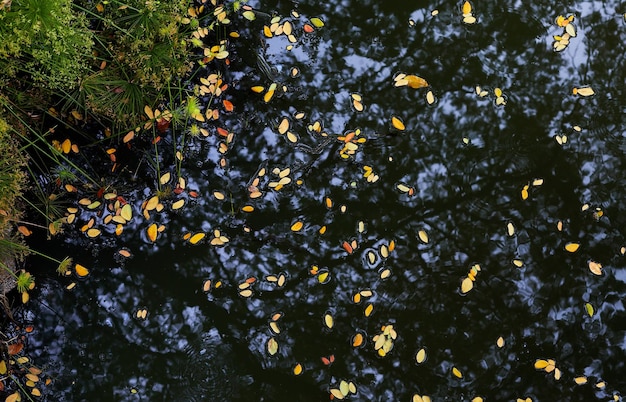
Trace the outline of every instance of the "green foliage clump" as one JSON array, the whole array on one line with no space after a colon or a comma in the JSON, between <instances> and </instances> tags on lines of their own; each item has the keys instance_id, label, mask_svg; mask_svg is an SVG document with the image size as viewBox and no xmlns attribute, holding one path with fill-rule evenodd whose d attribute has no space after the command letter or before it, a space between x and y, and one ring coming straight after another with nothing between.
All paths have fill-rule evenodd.
<instances>
[{"instance_id":1,"label":"green foliage clump","mask_svg":"<svg viewBox=\"0 0 626 402\"><path fill-rule=\"evenodd\" d=\"M186 0L168 1L146 0L129 0L124 3L113 1L103 4L90 3L84 7L91 7L89 14L94 16L96 40L95 51L96 55L95 72L84 78L81 88L81 94L89 109L114 119L134 122L136 116L141 115L145 105L153 103L162 89L170 86L172 81L183 78L191 69L188 41L192 25L186 15L190 2Z\"/></svg>"},{"instance_id":2,"label":"green foliage clump","mask_svg":"<svg viewBox=\"0 0 626 402\"><path fill-rule=\"evenodd\" d=\"M4 79L18 77L27 81L31 79L42 84L51 89L68 88L76 86L80 77L84 74L87 68L86 62L92 47L91 34L87 27L87 21L83 14L77 12L72 6L72 0L13 0L10 5L0 10L0 72L0 77L4 76Z\"/></svg>"},{"instance_id":3,"label":"green foliage clump","mask_svg":"<svg viewBox=\"0 0 626 402\"><path fill-rule=\"evenodd\" d=\"M26 179L25 175L21 168L24 166L25 162L24 158L18 150L18 145L11 134L9 125L0 116L0 217L0 235L8 232L9 218L14 219L20 217L16 207L16 203L22 193Z\"/></svg>"}]
</instances>

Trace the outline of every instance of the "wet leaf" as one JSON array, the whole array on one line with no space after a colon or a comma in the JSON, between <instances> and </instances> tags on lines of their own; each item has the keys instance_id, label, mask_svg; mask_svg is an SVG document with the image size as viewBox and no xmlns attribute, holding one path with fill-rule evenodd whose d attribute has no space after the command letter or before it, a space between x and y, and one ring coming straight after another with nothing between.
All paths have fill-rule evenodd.
<instances>
[{"instance_id":1,"label":"wet leaf","mask_svg":"<svg viewBox=\"0 0 626 402\"><path fill-rule=\"evenodd\" d=\"M318 17L314 17L310 19L311 24L317 28L320 28L324 26L325 25L323 21L319 18Z\"/></svg>"},{"instance_id":2,"label":"wet leaf","mask_svg":"<svg viewBox=\"0 0 626 402\"><path fill-rule=\"evenodd\" d=\"M334 325L334 320L331 314L328 313L324 315L324 323L328 329L332 329Z\"/></svg>"},{"instance_id":3,"label":"wet leaf","mask_svg":"<svg viewBox=\"0 0 626 402\"><path fill-rule=\"evenodd\" d=\"M2 360L0 362L0 375L5 375L7 372L7 368L6 361Z\"/></svg>"},{"instance_id":4,"label":"wet leaf","mask_svg":"<svg viewBox=\"0 0 626 402\"><path fill-rule=\"evenodd\" d=\"M204 239L206 235L204 232L194 234L189 240L189 243L193 245L197 244L199 242L203 239Z\"/></svg>"},{"instance_id":5,"label":"wet leaf","mask_svg":"<svg viewBox=\"0 0 626 402\"><path fill-rule=\"evenodd\" d=\"M363 345L364 341L364 337L361 333L357 333L353 336L352 341L352 346L355 347L359 347Z\"/></svg>"},{"instance_id":6,"label":"wet leaf","mask_svg":"<svg viewBox=\"0 0 626 402\"><path fill-rule=\"evenodd\" d=\"M458 368L454 367L452 369L452 374L456 377L460 379L464 376L462 374L461 372Z\"/></svg>"},{"instance_id":7,"label":"wet leaf","mask_svg":"<svg viewBox=\"0 0 626 402\"><path fill-rule=\"evenodd\" d=\"M32 233L32 231L25 226L21 225L17 227L17 230L23 235L27 237L31 235Z\"/></svg>"},{"instance_id":8,"label":"wet leaf","mask_svg":"<svg viewBox=\"0 0 626 402\"><path fill-rule=\"evenodd\" d=\"M580 245L579 243L570 242L565 245L565 250L571 253L573 253L577 251L579 249Z\"/></svg>"},{"instance_id":9,"label":"wet leaf","mask_svg":"<svg viewBox=\"0 0 626 402\"><path fill-rule=\"evenodd\" d=\"M419 364L421 364L425 362L427 356L426 352L427 351L423 348L419 350L416 355L416 362Z\"/></svg>"},{"instance_id":10,"label":"wet leaf","mask_svg":"<svg viewBox=\"0 0 626 402\"><path fill-rule=\"evenodd\" d=\"M418 230L418 236L420 240L421 241L426 244L430 243L429 242L429 238L428 235L424 230L420 230L419 232Z\"/></svg>"},{"instance_id":11,"label":"wet leaf","mask_svg":"<svg viewBox=\"0 0 626 402\"><path fill-rule=\"evenodd\" d=\"M126 204L121 208L120 212L120 216L126 220L126 221L130 221L132 218L132 207L130 204Z\"/></svg>"},{"instance_id":12,"label":"wet leaf","mask_svg":"<svg viewBox=\"0 0 626 402\"><path fill-rule=\"evenodd\" d=\"M146 231L149 240L153 242L155 242L157 238L158 230L157 224L153 223L147 229L147 233Z\"/></svg>"},{"instance_id":13,"label":"wet leaf","mask_svg":"<svg viewBox=\"0 0 626 402\"><path fill-rule=\"evenodd\" d=\"M590 271L594 274L600 276L602 275L602 266L601 264L594 261L589 261L588 266Z\"/></svg>"},{"instance_id":14,"label":"wet leaf","mask_svg":"<svg viewBox=\"0 0 626 402\"><path fill-rule=\"evenodd\" d=\"M398 117L394 116L391 117L392 126L398 130L403 131L405 130L405 126L401 119Z\"/></svg>"},{"instance_id":15,"label":"wet leaf","mask_svg":"<svg viewBox=\"0 0 626 402\"><path fill-rule=\"evenodd\" d=\"M16 402L20 401L20 395L17 391L12 394L6 397L5 402Z\"/></svg>"},{"instance_id":16,"label":"wet leaf","mask_svg":"<svg viewBox=\"0 0 626 402\"><path fill-rule=\"evenodd\" d=\"M545 369L548 365L548 361L542 359L538 359L534 364L534 368L537 369Z\"/></svg>"},{"instance_id":17,"label":"wet leaf","mask_svg":"<svg viewBox=\"0 0 626 402\"><path fill-rule=\"evenodd\" d=\"M303 372L303 368L302 364L298 363L294 366L293 370L293 374L297 376L302 374Z\"/></svg>"},{"instance_id":18,"label":"wet leaf","mask_svg":"<svg viewBox=\"0 0 626 402\"><path fill-rule=\"evenodd\" d=\"M290 123L288 119L286 117L282 119L278 127L278 131L280 134L284 134L288 131L290 127Z\"/></svg>"},{"instance_id":19,"label":"wet leaf","mask_svg":"<svg viewBox=\"0 0 626 402\"><path fill-rule=\"evenodd\" d=\"M78 277L85 277L89 274L89 270L85 267L79 264L75 264L75 271Z\"/></svg>"},{"instance_id":20,"label":"wet leaf","mask_svg":"<svg viewBox=\"0 0 626 402\"><path fill-rule=\"evenodd\" d=\"M339 389L335 388L331 388L330 391L331 395L335 398L339 400L343 400L345 397L345 395Z\"/></svg>"},{"instance_id":21,"label":"wet leaf","mask_svg":"<svg viewBox=\"0 0 626 402\"><path fill-rule=\"evenodd\" d=\"M470 14L472 11L472 7L470 2L469 1L465 1L463 4L462 9L462 13L465 14Z\"/></svg>"},{"instance_id":22,"label":"wet leaf","mask_svg":"<svg viewBox=\"0 0 626 402\"><path fill-rule=\"evenodd\" d=\"M171 206L172 210L177 210L183 207L185 203L185 201L184 199L180 199L180 200L174 202Z\"/></svg>"},{"instance_id":23,"label":"wet leaf","mask_svg":"<svg viewBox=\"0 0 626 402\"><path fill-rule=\"evenodd\" d=\"M595 94L594 90L590 87L586 87L576 88L577 87L573 88L573 94L576 95L583 97L587 97L591 96Z\"/></svg>"},{"instance_id":24,"label":"wet leaf","mask_svg":"<svg viewBox=\"0 0 626 402\"><path fill-rule=\"evenodd\" d=\"M273 337L268 340L267 347L268 352L271 356L275 355L278 351L279 346L276 340Z\"/></svg>"},{"instance_id":25,"label":"wet leaf","mask_svg":"<svg viewBox=\"0 0 626 402\"><path fill-rule=\"evenodd\" d=\"M470 278L466 277L467 278L464 278L461 284L461 292L465 294L471 290L472 290L473 286L473 282Z\"/></svg>"},{"instance_id":26,"label":"wet leaf","mask_svg":"<svg viewBox=\"0 0 626 402\"><path fill-rule=\"evenodd\" d=\"M256 19L256 15L253 11L249 10L245 11L242 14L247 20L252 21Z\"/></svg>"},{"instance_id":27,"label":"wet leaf","mask_svg":"<svg viewBox=\"0 0 626 402\"><path fill-rule=\"evenodd\" d=\"M574 377L574 382L578 385L582 385L587 383L588 382L587 377L584 376Z\"/></svg>"},{"instance_id":28,"label":"wet leaf","mask_svg":"<svg viewBox=\"0 0 626 402\"><path fill-rule=\"evenodd\" d=\"M590 317L592 317L594 313L594 309L592 305L590 303L586 303L585 306L586 311Z\"/></svg>"}]
</instances>

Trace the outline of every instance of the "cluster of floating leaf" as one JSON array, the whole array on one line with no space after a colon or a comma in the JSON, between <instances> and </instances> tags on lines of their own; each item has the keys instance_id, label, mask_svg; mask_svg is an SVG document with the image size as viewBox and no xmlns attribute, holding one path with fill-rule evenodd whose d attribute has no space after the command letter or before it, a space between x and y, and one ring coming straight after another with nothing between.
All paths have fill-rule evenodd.
<instances>
[{"instance_id":1,"label":"cluster of floating leaf","mask_svg":"<svg viewBox=\"0 0 626 402\"><path fill-rule=\"evenodd\" d=\"M463 22L466 24L473 24L477 22L476 18L473 14L473 11L471 3L469 1L465 1L462 6L462 10Z\"/></svg>"},{"instance_id":2,"label":"cluster of floating leaf","mask_svg":"<svg viewBox=\"0 0 626 402\"><path fill-rule=\"evenodd\" d=\"M553 36L554 41L553 43L553 47L556 52L560 52L566 49L570 43L570 38L576 37L576 28L573 23L574 19L574 15L570 15L567 17L560 15L555 20L557 26L563 28L563 32L558 35Z\"/></svg>"},{"instance_id":3,"label":"cluster of floating leaf","mask_svg":"<svg viewBox=\"0 0 626 402\"><path fill-rule=\"evenodd\" d=\"M351 381L341 380L338 384L330 388L329 390L332 397L339 400L342 400L349 396L357 394L357 388L355 384Z\"/></svg>"},{"instance_id":4,"label":"cluster of floating leaf","mask_svg":"<svg viewBox=\"0 0 626 402\"><path fill-rule=\"evenodd\" d=\"M393 349L394 343L397 337L397 333L391 324L381 326L381 332L375 335L372 339L374 343L374 348L377 352L379 356L384 357Z\"/></svg>"}]
</instances>

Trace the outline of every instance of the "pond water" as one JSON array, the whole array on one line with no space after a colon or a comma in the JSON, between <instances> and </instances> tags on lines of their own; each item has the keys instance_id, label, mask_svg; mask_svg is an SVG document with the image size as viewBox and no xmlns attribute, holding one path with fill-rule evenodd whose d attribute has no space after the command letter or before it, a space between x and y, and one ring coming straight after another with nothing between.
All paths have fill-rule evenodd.
<instances>
[{"instance_id":1,"label":"pond water","mask_svg":"<svg viewBox=\"0 0 626 402\"><path fill-rule=\"evenodd\" d=\"M232 40L232 61L224 76L235 111L221 116L217 125L235 134L227 152L221 156L215 125L206 125L215 135L186 140L181 171L189 191L163 201L165 209L142 217L142 203L154 195L160 174L175 171L174 139L164 135L159 173L147 163L130 160L115 178L114 187L133 207L133 218L118 237L101 221L106 213L84 210L75 225L79 229L91 216L105 233L95 241L71 229L42 247L60 259L68 255L91 270L70 292L65 287L77 279L57 277L52 266L42 260L36 292L27 312L36 329L29 337L28 351L54 381L44 391L49 401L262 401L325 401L332 391L353 400L410 401L416 393L437 400L494 400L573 401L612 400L626 391L626 279L625 240L626 86L624 5L616 1L526 2L475 2L464 18L462 2L340 1L271 1L249 4L292 23L297 41L289 52L287 36L266 37L262 32L269 19L260 14L254 22L239 20L242 39ZM554 38L572 30L558 16L572 16L575 33L560 52L554 51ZM165 226L153 243L145 232L152 222ZM184 234L206 232L206 238L192 246ZM210 245L216 230L229 241L223 245ZM296 138L278 132L284 117ZM269 103L263 99L273 81L279 86ZM344 392L341 381L352 382L357 392ZM185 207L172 211L171 204L185 198ZM275 186L283 176L292 179L279 190ZM118 254L123 247L133 253L129 259ZM424 348L425 360L419 364L415 356ZM354 347L356 333L363 337L363 345ZM312 17L319 17L325 26L313 26ZM313 32L303 33L304 23L312 24ZM256 85L265 87L260 94L249 89ZM319 132L307 126L320 122ZM249 197L258 189L262 197Z\"/></svg>"}]
</instances>

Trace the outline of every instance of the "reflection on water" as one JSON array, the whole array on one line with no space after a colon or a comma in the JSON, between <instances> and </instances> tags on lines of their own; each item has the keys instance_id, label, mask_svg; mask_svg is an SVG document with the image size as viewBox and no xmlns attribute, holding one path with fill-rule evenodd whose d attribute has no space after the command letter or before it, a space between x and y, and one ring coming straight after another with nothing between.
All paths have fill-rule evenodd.
<instances>
[{"instance_id":1,"label":"reflection on water","mask_svg":"<svg viewBox=\"0 0 626 402\"><path fill-rule=\"evenodd\" d=\"M177 213L160 214L157 219L167 227L153 246L145 237L146 222L137 217L119 238L97 247L72 239L59 246L79 260L91 261L91 275L69 293L57 279L47 280L34 308L38 328L29 345L54 379L48 400L327 400L329 391L344 380L356 383L358 400L410 400L413 394L467 401L477 396L492 400L606 400L623 392L626 355L624 234L625 88L623 8L615 2L576 2L567 7L543 2L473 3L476 25L462 24L461 4L344 1L253 4L288 18L294 7L306 18L321 16L326 26L302 37L290 53L285 37L263 38L261 19L242 29L242 36L256 39L237 45L229 74L236 79L233 92L236 111L219 122L237 135L225 169L219 168L214 136L187 144L190 160L182 170L187 182L202 195ZM360 127L367 142L359 145L355 157L344 161L338 154L344 143L326 140L306 127L318 120L332 138ZM249 87L271 84L257 66L257 51L269 62L273 79L289 89L267 103ZM553 36L562 30L553 23L560 14L575 16L577 35L563 52L552 51ZM192 246L182 239L183 233L217 229L230 240L225 247ZM429 106L425 90L393 86L393 77L400 72L419 75L428 81L437 101ZM387 357L379 357L372 337L391 324L398 334ZM290 167L293 182L278 192L267 187L273 169ZM268 173L259 185L264 197L249 200L249 187L261 166L267 166ZM275 130L283 116L290 116L291 130L301 138L295 145ZM147 178L146 188L127 195L137 211L151 192L153 178ZM475 263L481 267L469 292L461 293L461 283ZM537 360L553 359L561 377L534 367ZM572 95L572 87L593 86L596 96L585 98ZM361 94L365 111L358 113L350 106L352 93ZM238 286L250 279L253 296L240 298ZM353 348L351 337L358 332L367 336L364 347ZM402 117L407 130L400 132L390 124L391 115ZM604 273L597 277L587 268L590 260L601 263ZM112 257L122 245L133 252L131 259ZM283 286L264 280L268 275L286 275ZM204 294L202 287L207 279L223 285ZM373 183L364 178L366 165L380 177ZM564 249L566 242L580 242L580 249L573 254ZM371 289L372 295L354 303L356 293ZM415 353L424 347L427 360L418 365ZM267 352L271 337L279 344L274 356ZM501 88L506 105L499 104L494 89ZM138 309L147 309L146 320L135 319ZM214 190L228 195L222 202L212 197ZM305 223L301 231L290 230L296 220ZM297 362L305 368L300 376L292 374ZM333 316L332 330L324 322L325 313ZM299 110L307 114L302 121L291 117ZM240 212L243 205L253 205L254 213ZM587 384L577 385L573 378L586 376ZM296 78L289 77L293 66L301 71ZM399 191L398 183L414 191Z\"/></svg>"}]
</instances>

